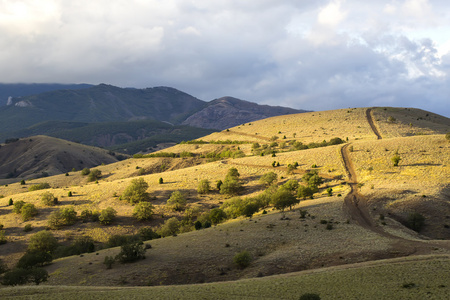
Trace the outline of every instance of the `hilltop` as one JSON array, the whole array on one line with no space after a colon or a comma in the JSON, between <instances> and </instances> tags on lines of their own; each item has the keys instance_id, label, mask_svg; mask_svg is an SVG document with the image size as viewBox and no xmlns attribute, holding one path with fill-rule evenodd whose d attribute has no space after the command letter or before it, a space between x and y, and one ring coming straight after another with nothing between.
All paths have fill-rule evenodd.
<instances>
[{"instance_id":1,"label":"hilltop","mask_svg":"<svg viewBox=\"0 0 450 300\"><path fill-rule=\"evenodd\" d=\"M91 236L99 250L115 234L136 235L141 227L149 227L156 231L172 216L185 223L175 235L144 242L152 246L146 252L146 259L130 264L115 264L108 270L103 263L105 257L118 255L120 248L116 247L55 260L45 268L51 274L47 285L120 286L168 285L237 280L223 285L174 287L173 292L200 287L198 293L225 288L224 295L228 295L238 287L261 288L288 279L278 274L292 273L289 278L303 282L301 288L286 285L281 293L288 293L290 298L308 290L325 295L348 293L350 298L360 295L349 274L371 274L364 280L374 283L374 288L388 297L413 292L402 284L413 284L415 293L441 295L448 294L448 266L450 250L450 204L448 200L450 188L450 144L444 135L450 131L450 119L414 108L356 108L281 116L247 123L157 152L152 156L142 156L98 167L104 176L96 183L88 183L80 172L69 172L69 176L60 175L29 181L24 188L47 181L51 186L50 191L61 201L56 207L46 207L39 202L42 191L25 192L19 183L0 187L0 216L8 242L2 246L2 259L12 266L24 252L31 236L47 226L48 216L56 209L73 206L79 216L84 209L101 210L112 206L119 216L112 225L103 226L95 222L81 222L51 231L63 245L69 245L79 236ZM234 198L219 193L215 185L218 180L223 180L232 166L239 171L244 188L239 196L242 202L262 194L266 188L260 181L261 176L271 171L277 174L277 187L293 179L303 185L302 176L314 170L324 179L313 199L300 199L300 203L282 213L271 205L261 209L251 217L240 216L208 228L193 231L193 224L214 208L222 207ZM141 177L148 185L154 212L152 220L138 222L133 216L134 207L120 198L132 180ZM34 203L40 212L34 219L25 222L8 207L9 199ZM190 210L172 211L165 204L174 191L182 191L186 197ZM247 268L241 269L232 264L234 255L246 249L254 259ZM412 229L409 220L412 213L420 214L425 220L423 227ZM204 178L211 182L211 193L199 194L196 188ZM332 274L341 274L342 284L334 286L325 279ZM319 285L313 284L314 279L317 274L326 274ZM119 295L121 290L100 289L110 295ZM369 262L373 261L382 276L392 280L380 281L380 275ZM35 230L25 233L23 227L30 223ZM397 155L402 160L394 167L392 158ZM140 293L151 293L155 290L141 289ZM252 282L242 279L265 277ZM211 299L211 294L200 294Z\"/></svg>"}]
</instances>

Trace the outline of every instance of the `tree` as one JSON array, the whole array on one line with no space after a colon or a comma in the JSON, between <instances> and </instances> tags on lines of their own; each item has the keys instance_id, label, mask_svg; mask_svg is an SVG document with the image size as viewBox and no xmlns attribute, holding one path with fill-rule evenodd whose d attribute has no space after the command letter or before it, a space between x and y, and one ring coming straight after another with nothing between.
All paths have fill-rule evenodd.
<instances>
[{"instance_id":1,"label":"tree","mask_svg":"<svg viewBox=\"0 0 450 300\"><path fill-rule=\"evenodd\" d=\"M83 168L81 172L81 175L85 176L89 174L90 173L90 169L88 168Z\"/></svg>"},{"instance_id":2,"label":"tree","mask_svg":"<svg viewBox=\"0 0 450 300\"><path fill-rule=\"evenodd\" d=\"M21 209L21 214L23 221L27 221L31 219L38 214L38 211L34 204L29 203L25 203Z\"/></svg>"},{"instance_id":3,"label":"tree","mask_svg":"<svg viewBox=\"0 0 450 300\"><path fill-rule=\"evenodd\" d=\"M224 220L225 220L227 216L225 212L221 209L219 208L214 208L209 212L208 217L209 221L210 220L212 224L218 224Z\"/></svg>"},{"instance_id":4,"label":"tree","mask_svg":"<svg viewBox=\"0 0 450 300\"><path fill-rule=\"evenodd\" d=\"M12 286L25 284L29 282L34 282L37 286L42 282L46 282L49 276L48 273L45 269L40 268L24 269L16 268L4 274L2 285L12 285Z\"/></svg>"},{"instance_id":5,"label":"tree","mask_svg":"<svg viewBox=\"0 0 450 300\"><path fill-rule=\"evenodd\" d=\"M40 231L35 234L31 236L27 251L33 252L34 251L47 252L51 253L55 250L58 245L58 243L56 239L52 233L44 230L45 231Z\"/></svg>"},{"instance_id":6,"label":"tree","mask_svg":"<svg viewBox=\"0 0 450 300\"><path fill-rule=\"evenodd\" d=\"M161 227L157 232L160 236L164 237L177 234L179 230L180 223L176 217L172 217L164 222L164 223Z\"/></svg>"},{"instance_id":7,"label":"tree","mask_svg":"<svg viewBox=\"0 0 450 300\"><path fill-rule=\"evenodd\" d=\"M294 179L291 179L284 184L281 186L289 190L294 192L295 191L298 189L299 185L298 181Z\"/></svg>"},{"instance_id":8,"label":"tree","mask_svg":"<svg viewBox=\"0 0 450 300\"><path fill-rule=\"evenodd\" d=\"M101 211L99 218L100 223L103 225L108 225L112 223L115 219L117 214L117 211L111 207L109 207Z\"/></svg>"},{"instance_id":9,"label":"tree","mask_svg":"<svg viewBox=\"0 0 450 300\"><path fill-rule=\"evenodd\" d=\"M267 186L269 186L276 182L277 178L277 174L273 172L269 172L261 176L260 181L259 179L260 183L261 183Z\"/></svg>"},{"instance_id":10,"label":"tree","mask_svg":"<svg viewBox=\"0 0 450 300\"><path fill-rule=\"evenodd\" d=\"M146 250L144 245L142 241L137 241L135 242L126 244L121 246L121 250L120 252L116 257L116 259L122 263L130 263L145 258L145 252Z\"/></svg>"},{"instance_id":11,"label":"tree","mask_svg":"<svg viewBox=\"0 0 450 300\"><path fill-rule=\"evenodd\" d=\"M132 204L134 204L143 201L148 201L150 196L149 197L149 193L146 192L149 186L147 182L142 178L138 178L140 179L133 179L128 187L127 187L122 195L122 199L127 201Z\"/></svg>"},{"instance_id":12,"label":"tree","mask_svg":"<svg viewBox=\"0 0 450 300\"><path fill-rule=\"evenodd\" d=\"M333 189L330 187L328 188L326 189L328 190L326 190L328 194L328 196L332 196Z\"/></svg>"},{"instance_id":13,"label":"tree","mask_svg":"<svg viewBox=\"0 0 450 300\"><path fill-rule=\"evenodd\" d=\"M92 169L94 170L91 170L88 176L88 182L91 182L96 181L102 177L102 175L101 171L97 169Z\"/></svg>"},{"instance_id":14,"label":"tree","mask_svg":"<svg viewBox=\"0 0 450 300\"><path fill-rule=\"evenodd\" d=\"M292 193L292 192L282 187L281 186L272 196L272 203L275 208L279 210L283 211L288 207L292 208L291 207L299 202L296 198Z\"/></svg>"},{"instance_id":15,"label":"tree","mask_svg":"<svg viewBox=\"0 0 450 300\"><path fill-rule=\"evenodd\" d=\"M236 254L233 258L233 262L240 268L243 269L249 266L252 260L252 256L251 255L248 251L245 250L241 252Z\"/></svg>"},{"instance_id":16,"label":"tree","mask_svg":"<svg viewBox=\"0 0 450 300\"><path fill-rule=\"evenodd\" d=\"M400 154L396 154L391 158L391 162L392 161L394 166L398 166L399 163L401 159L402 158L398 155Z\"/></svg>"},{"instance_id":17,"label":"tree","mask_svg":"<svg viewBox=\"0 0 450 300\"><path fill-rule=\"evenodd\" d=\"M39 266L40 267L52 261L52 257L50 253L48 252L38 251L34 250L36 251L29 251L24 254L19 260L16 266L18 268L27 269Z\"/></svg>"},{"instance_id":18,"label":"tree","mask_svg":"<svg viewBox=\"0 0 450 300\"><path fill-rule=\"evenodd\" d=\"M50 192L46 192L41 195L41 200L44 205L48 206L52 206L57 204L58 202L58 198L57 198Z\"/></svg>"},{"instance_id":19,"label":"tree","mask_svg":"<svg viewBox=\"0 0 450 300\"><path fill-rule=\"evenodd\" d=\"M218 180L216 183L216 187L220 192L220 189L223 183L222 180Z\"/></svg>"},{"instance_id":20,"label":"tree","mask_svg":"<svg viewBox=\"0 0 450 300\"><path fill-rule=\"evenodd\" d=\"M13 212L17 214L20 214L23 206L26 204L24 201L20 200L15 202L14 203Z\"/></svg>"},{"instance_id":21,"label":"tree","mask_svg":"<svg viewBox=\"0 0 450 300\"><path fill-rule=\"evenodd\" d=\"M240 177L240 175L237 169L233 167L229 169L227 174L226 177L227 179L227 177L238 178Z\"/></svg>"},{"instance_id":22,"label":"tree","mask_svg":"<svg viewBox=\"0 0 450 300\"><path fill-rule=\"evenodd\" d=\"M167 201L167 207L172 210L176 211L180 211L184 209L186 205L187 201L184 195L179 191L174 191L171 195L169 199Z\"/></svg>"},{"instance_id":23,"label":"tree","mask_svg":"<svg viewBox=\"0 0 450 300\"><path fill-rule=\"evenodd\" d=\"M305 199L313 196L314 192L309 186L299 185L298 189L297 190L297 197L300 198Z\"/></svg>"},{"instance_id":24,"label":"tree","mask_svg":"<svg viewBox=\"0 0 450 300\"><path fill-rule=\"evenodd\" d=\"M164 182L163 178L161 178L163 177L159 178L158 182L159 184L163 184Z\"/></svg>"},{"instance_id":25,"label":"tree","mask_svg":"<svg viewBox=\"0 0 450 300\"><path fill-rule=\"evenodd\" d=\"M133 213L133 217L140 221L148 220L152 218L153 212L153 206L151 203L147 202L139 202L134 208Z\"/></svg>"},{"instance_id":26,"label":"tree","mask_svg":"<svg viewBox=\"0 0 450 300\"><path fill-rule=\"evenodd\" d=\"M210 184L209 180L205 179L204 179L200 181L197 188L197 192L200 194L205 194L209 193L210 189Z\"/></svg>"}]
</instances>

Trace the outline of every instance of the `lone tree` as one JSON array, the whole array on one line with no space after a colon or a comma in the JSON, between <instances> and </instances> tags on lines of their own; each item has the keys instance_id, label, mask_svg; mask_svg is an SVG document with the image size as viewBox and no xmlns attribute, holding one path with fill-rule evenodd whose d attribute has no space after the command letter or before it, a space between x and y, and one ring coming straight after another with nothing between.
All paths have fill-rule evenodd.
<instances>
[{"instance_id":1,"label":"lone tree","mask_svg":"<svg viewBox=\"0 0 450 300\"><path fill-rule=\"evenodd\" d=\"M149 193L147 193L147 190L149 186L147 182L142 178L138 178L140 179L133 179L122 195L121 199L125 200L132 204L138 203L142 201L148 201L150 197Z\"/></svg>"}]
</instances>

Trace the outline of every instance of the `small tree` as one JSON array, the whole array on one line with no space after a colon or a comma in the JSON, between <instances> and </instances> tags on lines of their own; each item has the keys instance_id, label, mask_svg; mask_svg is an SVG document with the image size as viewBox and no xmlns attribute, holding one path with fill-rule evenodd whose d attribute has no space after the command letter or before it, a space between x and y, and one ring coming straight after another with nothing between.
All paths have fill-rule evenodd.
<instances>
[{"instance_id":1,"label":"small tree","mask_svg":"<svg viewBox=\"0 0 450 300\"><path fill-rule=\"evenodd\" d=\"M41 267L51 262L52 261L52 257L50 253L49 252L37 251L28 251L20 258L16 266L18 268L27 269L35 267Z\"/></svg>"},{"instance_id":2,"label":"small tree","mask_svg":"<svg viewBox=\"0 0 450 300\"><path fill-rule=\"evenodd\" d=\"M147 182L142 178L138 178L140 179L133 179L122 195L121 199L125 200L132 204L134 204L143 201L148 201L150 197L149 193L147 193L147 190L149 186Z\"/></svg>"},{"instance_id":3,"label":"small tree","mask_svg":"<svg viewBox=\"0 0 450 300\"><path fill-rule=\"evenodd\" d=\"M172 210L177 211L181 211L185 208L187 201L184 195L179 191L174 191L171 195L169 199L167 201L167 207Z\"/></svg>"},{"instance_id":4,"label":"small tree","mask_svg":"<svg viewBox=\"0 0 450 300\"><path fill-rule=\"evenodd\" d=\"M99 220L102 225L108 225L112 223L115 220L117 213L118 212L111 207L109 207L103 210L102 210L99 216Z\"/></svg>"},{"instance_id":5,"label":"small tree","mask_svg":"<svg viewBox=\"0 0 450 300\"><path fill-rule=\"evenodd\" d=\"M391 159L393 163L394 166L398 166L399 162L400 162L401 158L398 154L395 154Z\"/></svg>"},{"instance_id":6,"label":"small tree","mask_svg":"<svg viewBox=\"0 0 450 300\"><path fill-rule=\"evenodd\" d=\"M261 176L260 181L259 179L260 183L261 183L267 186L269 186L273 184L273 183L277 181L277 174L273 172L269 172Z\"/></svg>"},{"instance_id":7,"label":"small tree","mask_svg":"<svg viewBox=\"0 0 450 300\"><path fill-rule=\"evenodd\" d=\"M21 209L21 214L23 221L27 221L31 219L38 214L38 211L34 204L29 203L25 203Z\"/></svg>"},{"instance_id":8,"label":"small tree","mask_svg":"<svg viewBox=\"0 0 450 300\"><path fill-rule=\"evenodd\" d=\"M21 185L25 185L26 183L24 179L23 178L20 182Z\"/></svg>"},{"instance_id":9,"label":"small tree","mask_svg":"<svg viewBox=\"0 0 450 300\"><path fill-rule=\"evenodd\" d=\"M292 193L292 192L286 189L281 187L272 195L272 203L275 208L279 210L283 211L288 207L292 208L291 207L299 202L296 198Z\"/></svg>"},{"instance_id":10,"label":"small tree","mask_svg":"<svg viewBox=\"0 0 450 300\"><path fill-rule=\"evenodd\" d=\"M92 169L94 170L91 170L88 176L88 182L91 182L96 181L102 177L102 175L101 171L97 169Z\"/></svg>"},{"instance_id":11,"label":"small tree","mask_svg":"<svg viewBox=\"0 0 450 300\"><path fill-rule=\"evenodd\" d=\"M299 185L298 189L297 190L297 197L300 198L305 199L309 197L313 197L314 191L308 186Z\"/></svg>"},{"instance_id":12,"label":"small tree","mask_svg":"<svg viewBox=\"0 0 450 300\"><path fill-rule=\"evenodd\" d=\"M330 186L329 188L326 189L328 190L326 190L328 194L328 196L332 196L333 192L332 194L333 190Z\"/></svg>"},{"instance_id":13,"label":"small tree","mask_svg":"<svg viewBox=\"0 0 450 300\"><path fill-rule=\"evenodd\" d=\"M153 212L153 206L151 203L147 202L139 202L134 208L133 213L133 217L140 221L148 220L152 218Z\"/></svg>"},{"instance_id":14,"label":"small tree","mask_svg":"<svg viewBox=\"0 0 450 300\"><path fill-rule=\"evenodd\" d=\"M111 269L113 264L114 264L115 260L114 257L110 256L105 256L103 264L105 264L107 267L107 269Z\"/></svg>"},{"instance_id":15,"label":"small tree","mask_svg":"<svg viewBox=\"0 0 450 300\"><path fill-rule=\"evenodd\" d=\"M90 173L90 169L88 168L83 168L81 172L81 175L85 176L89 174Z\"/></svg>"},{"instance_id":16,"label":"small tree","mask_svg":"<svg viewBox=\"0 0 450 300\"><path fill-rule=\"evenodd\" d=\"M233 258L233 262L240 268L243 269L249 266L252 260L252 256L251 255L248 251L245 250L241 252L236 254Z\"/></svg>"},{"instance_id":17,"label":"small tree","mask_svg":"<svg viewBox=\"0 0 450 300\"><path fill-rule=\"evenodd\" d=\"M17 214L20 214L23 206L26 204L24 201L20 200L15 202L14 203L13 212Z\"/></svg>"},{"instance_id":18,"label":"small tree","mask_svg":"<svg viewBox=\"0 0 450 300\"><path fill-rule=\"evenodd\" d=\"M205 194L209 193L210 189L210 184L209 180L205 179L204 179L200 181L197 188L197 192L200 194Z\"/></svg>"},{"instance_id":19,"label":"small tree","mask_svg":"<svg viewBox=\"0 0 450 300\"><path fill-rule=\"evenodd\" d=\"M208 216L208 220L210 220L213 225L218 224L224 220L225 220L227 216L225 212L222 209L218 208L214 208L209 212Z\"/></svg>"},{"instance_id":20,"label":"small tree","mask_svg":"<svg viewBox=\"0 0 450 300\"><path fill-rule=\"evenodd\" d=\"M299 185L298 181L294 179L291 179L289 180L284 184L282 186L287 189L293 192L294 192L298 189Z\"/></svg>"},{"instance_id":21,"label":"small tree","mask_svg":"<svg viewBox=\"0 0 450 300\"><path fill-rule=\"evenodd\" d=\"M164 237L177 234L179 230L180 223L176 217L172 217L164 222L164 223L161 227L157 232L160 236Z\"/></svg>"},{"instance_id":22,"label":"small tree","mask_svg":"<svg viewBox=\"0 0 450 300\"><path fill-rule=\"evenodd\" d=\"M14 204L13 200L14 199L10 198L8 204L8 206L10 206Z\"/></svg>"},{"instance_id":23,"label":"small tree","mask_svg":"<svg viewBox=\"0 0 450 300\"><path fill-rule=\"evenodd\" d=\"M116 257L116 259L122 263L130 263L145 258L145 252L146 250L144 245L142 241L137 241L132 243L126 244L121 246L121 250L120 252Z\"/></svg>"},{"instance_id":24,"label":"small tree","mask_svg":"<svg viewBox=\"0 0 450 300\"><path fill-rule=\"evenodd\" d=\"M50 192L46 192L41 195L41 200L44 205L49 206L53 206L57 204L58 202L58 198L57 198Z\"/></svg>"},{"instance_id":25,"label":"small tree","mask_svg":"<svg viewBox=\"0 0 450 300\"><path fill-rule=\"evenodd\" d=\"M159 184L163 184L164 182L163 178L161 176L158 181Z\"/></svg>"},{"instance_id":26,"label":"small tree","mask_svg":"<svg viewBox=\"0 0 450 300\"><path fill-rule=\"evenodd\" d=\"M31 236L27 251L31 251L32 252L34 251L47 252L51 253L55 250L58 245L58 243L56 239L52 233L44 230L45 231L40 231L35 234Z\"/></svg>"},{"instance_id":27,"label":"small tree","mask_svg":"<svg viewBox=\"0 0 450 300\"><path fill-rule=\"evenodd\" d=\"M218 180L216 183L216 187L218 191L219 189L219 192L223 183L222 180Z\"/></svg>"},{"instance_id":28,"label":"small tree","mask_svg":"<svg viewBox=\"0 0 450 300\"><path fill-rule=\"evenodd\" d=\"M0 230L0 245L8 243L7 242L7 240L5 234L5 230Z\"/></svg>"}]
</instances>

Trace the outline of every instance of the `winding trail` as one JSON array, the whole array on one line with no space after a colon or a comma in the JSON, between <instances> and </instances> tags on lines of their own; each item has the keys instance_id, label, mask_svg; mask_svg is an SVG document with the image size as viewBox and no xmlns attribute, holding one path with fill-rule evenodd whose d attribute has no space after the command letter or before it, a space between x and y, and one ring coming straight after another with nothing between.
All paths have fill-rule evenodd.
<instances>
[{"instance_id":1,"label":"winding trail","mask_svg":"<svg viewBox=\"0 0 450 300\"><path fill-rule=\"evenodd\" d=\"M377 128L375 125L373 118L372 112L372 108L368 108L366 111L366 117L369 124L372 130L377 137L377 139L382 139L382 137Z\"/></svg>"}]
</instances>

